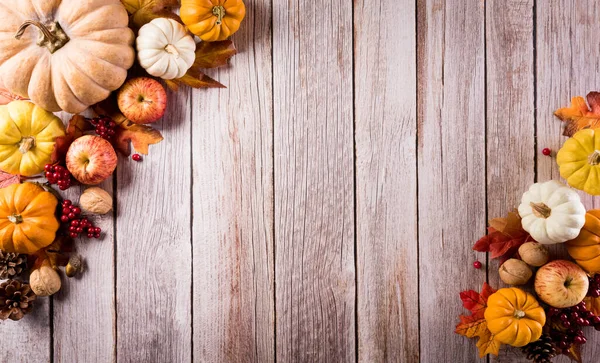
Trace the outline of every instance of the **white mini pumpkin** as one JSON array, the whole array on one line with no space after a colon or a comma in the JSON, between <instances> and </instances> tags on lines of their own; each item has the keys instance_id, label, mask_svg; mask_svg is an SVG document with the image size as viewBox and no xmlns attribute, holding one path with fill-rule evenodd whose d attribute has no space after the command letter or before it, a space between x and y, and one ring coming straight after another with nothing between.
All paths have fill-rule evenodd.
<instances>
[{"instance_id":1,"label":"white mini pumpkin","mask_svg":"<svg viewBox=\"0 0 600 363\"><path fill-rule=\"evenodd\" d=\"M146 24L139 31L136 42L139 63L150 75L164 79L169 80L183 77L193 64L195 60L195 53L196 45L193 37L189 35L183 25L174 20L165 18L157 18Z\"/></svg>"},{"instance_id":2,"label":"white mini pumpkin","mask_svg":"<svg viewBox=\"0 0 600 363\"><path fill-rule=\"evenodd\" d=\"M522 227L538 242L544 244L553 244L565 242L578 236L585 222L586 211L577 193L572 189L557 181L550 181L542 183L535 183L523 195L518 211L522 219Z\"/></svg>"}]
</instances>

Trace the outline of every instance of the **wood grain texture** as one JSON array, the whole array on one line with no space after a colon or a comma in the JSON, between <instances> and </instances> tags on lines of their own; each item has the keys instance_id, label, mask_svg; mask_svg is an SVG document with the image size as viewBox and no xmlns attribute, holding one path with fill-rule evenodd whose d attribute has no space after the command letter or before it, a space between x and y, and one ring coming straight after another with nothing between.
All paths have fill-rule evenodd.
<instances>
[{"instance_id":1,"label":"wood grain texture","mask_svg":"<svg viewBox=\"0 0 600 363\"><path fill-rule=\"evenodd\" d=\"M391 0L370 1L360 0L355 3L354 23L355 50L356 193L357 267L358 289L357 293L358 357L359 362L417 362L419 355L418 310L418 291L415 283L418 279L416 161L416 63L415 2Z\"/></svg>"},{"instance_id":2,"label":"wood grain texture","mask_svg":"<svg viewBox=\"0 0 600 363\"><path fill-rule=\"evenodd\" d=\"M274 66L275 239L276 303L276 348L277 360L282 362L355 361L355 345L354 188L352 77L352 0L318 0L274 2L273 54Z\"/></svg>"},{"instance_id":3,"label":"wood grain texture","mask_svg":"<svg viewBox=\"0 0 600 363\"><path fill-rule=\"evenodd\" d=\"M11 321L13 320L0 321L0 333L3 336L2 341L3 346L0 352L0 362L41 362L51 362L51 338L49 318L50 312L50 298L42 298L38 297L35 303L34 309L20 321Z\"/></svg>"},{"instance_id":4,"label":"wood grain texture","mask_svg":"<svg viewBox=\"0 0 600 363\"><path fill-rule=\"evenodd\" d=\"M478 354L473 342L453 333L459 314L465 312L459 301L459 292L469 288L479 290L486 278L484 270L479 273L469 268L477 256L471 249L474 242L485 233L486 220L485 161L485 116L484 1L464 1L420 0L418 4L418 124L418 151L420 307L420 359L424 362L478 362Z\"/></svg>"},{"instance_id":5,"label":"wood grain texture","mask_svg":"<svg viewBox=\"0 0 600 363\"><path fill-rule=\"evenodd\" d=\"M557 108L569 106L572 96L584 96L590 91L598 91L600 83L600 43L597 38L600 33L600 5L597 1L589 0L581 1L562 0L550 2L537 1L536 11L537 39L536 43L537 55L537 124L538 146L549 147L557 152L566 139L562 134L562 123L552 114ZM538 179L542 181L552 179L559 180L560 176L555 157L549 158L537 152ZM600 353L600 334L589 328L584 331L589 341L583 346L582 356L585 362L596 361ZM581 192L582 200L587 209L600 208L599 199ZM556 256L568 256L563 245L553 246L553 251ZM563 357L556 362L569 362Z\"/></svg>"},{"instance_id":6,"label":"wood grain texture","mask_svg":"<svg viewBox=\"0 0 600 363\"><path fill-rule=\"evenodd\" d=\"M240 53L231 61L231 68L214 72L214 76L230 88L219 90L198 90L193 92L193 187L194 209L193 217L194 333L194 360L201 362L273 362L275 358L274 329L273 181L272 118L271 5L269 0L246 1L247 15L244 26L233 38Z\"/></svg>"},{"instance_id":7,"label":"wood grain texture","mask_svg":"<svg viewBox=\"0 0 600 363\"><path fill-rule=\"evenodd\" d=\"M161 144L150 148L150 154L139 163L133 161L129 158L121 158L117 171L117 242L116 246L117 316L117 361L122 362L187 362L191 360L192 327L191 286L191 145L190 90L181 90L177 93L169 93L168 112L156 125L163 132L165 139Z\"/></svg>"},{"instance_id":8,"label":"wood grain texture","mask_svg":"<svg viewBox=\"0 0 600 363\"><path fill-rule=\"evenodd\" d=\"M517 207L523 194L535 180L535 96L534 81L534 1L511 0L503 1L486 1L486 12L487 112L487 202L489 219L505 216L507 212ZM526 361L519 349L504 346L498 359L491 359L497 362L514 362L520 359ZM488 260L489 284L495 288L508 287L498 277L499 260ZM486 260L482 253L479 260Z\"/></svg>"}]
</instances>

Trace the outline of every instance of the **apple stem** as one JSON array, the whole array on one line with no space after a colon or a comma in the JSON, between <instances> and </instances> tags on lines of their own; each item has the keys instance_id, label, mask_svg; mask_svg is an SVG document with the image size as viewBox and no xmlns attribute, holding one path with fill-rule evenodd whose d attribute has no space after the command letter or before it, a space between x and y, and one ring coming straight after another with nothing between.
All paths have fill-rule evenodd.
<instances>
[{"instance_id":1,"label":"apple stem","mask_svg":"<svg viewBox=\"0 0 600 363\"><path fill-rule=\"evenodd\" d=\"M551 213L551 208L549 207L545 204L541 202L539 203L530 202L530 205L533 211L533 213L536 217L541 218L545 218L543 219L550 217Z\"/></svg>"},{"instance_id":2,"label":"apple stem","mask_svg":"<svg viewBox=\"0 0 600 363\"><path fill-rule=\"evenodd\" d=\"M180 54L178 50L171 44L169 44L164 48L166 52L173 55L177 58L181 57L180 56Z\"/></svg>"},{"instance_id":3,"label":"apple stem","mask_svg":"<svg viewBox=\"0 0 600 363\"><path fill-rule=\"evenodd\" d=\"M526 316L524 315L526 315L524 311L520 310L515 310L514 315L515 318L520 319L524 317Z\"/></svg>"},{"instance_id":4,"label":"apple stem","mask_svg":"<svg viewBox=\"0 0 600 363\"><path fill-rule=\"evenodd\" d=\"M24 137L19 144L19 150L22 154L26 154L31 148L35 147L35 139L32 137Z\"/></svg>"}]
</instances>

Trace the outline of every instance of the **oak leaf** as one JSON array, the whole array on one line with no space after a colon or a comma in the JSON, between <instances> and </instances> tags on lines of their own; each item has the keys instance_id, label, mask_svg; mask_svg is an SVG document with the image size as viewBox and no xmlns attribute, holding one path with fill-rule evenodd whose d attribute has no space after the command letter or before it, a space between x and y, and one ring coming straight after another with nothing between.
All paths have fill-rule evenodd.
<instances>
[{"instance_id":1,"label":"oak leaf","mask_svg":"<svg viewBox=\"0 0 600 363\"><path fill-rule=\"evenodd\" d=\"M15 175L2 171L0 171L0 188L4 188L14 184L17 184L21 182L21 179L19 175Z\"/></svg>"},{"instance_id":2,"label":"oak leaf","mask_svg":"<svg viewBox=\"0 0 600 363\"><path fill-rule=\"evenodd\" d=\"M178 0L121 0L128 13L130 16L129 26L137 30L147 23L157 18L170 18L176 20L181 23L182 22L179 16L174 13L172 9L180 5Z\"/></svg>"},{"instance_id":3,"label":"oak leaf","mask_svg":"<svg viewBox=\"0 0 600 363\"><path fill-rule=\"evenodd\" d=\"M521 219L517 212L508 212L507 217L501 218L496 218L489 221L488 234L477 241L473 247L473 250L481 252L491 252L491 258L502 258L502 260L508 259L514 255L522 244L529 241L533 241L532 237L522 228Z\"/></svg>"},{"instance_id":4,"label":"oak leaf","mask_svg":"<svg viewBox=\"0 0 600 363\"><path fill-rule=\"evenodd\" d=\"M579 130L587 128L596 128L600 127L600 92L591 92L586 96L587 100L580 96L574 97L572 98L570 107L561 108L555 111L555 115L560 119L566 123L563 133L564 136L572 137Z\"/></svg>"}]
</instances>

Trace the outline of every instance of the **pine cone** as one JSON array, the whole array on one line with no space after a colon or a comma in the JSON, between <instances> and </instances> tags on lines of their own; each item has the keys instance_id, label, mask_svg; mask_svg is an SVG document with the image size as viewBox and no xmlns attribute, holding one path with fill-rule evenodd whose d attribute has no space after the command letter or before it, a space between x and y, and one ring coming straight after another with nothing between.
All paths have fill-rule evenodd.
<instances>
[{"instance_id":1,"label":"pine cone","mask_svg":"<svg viewBox=\"0 0 600 363\"><path fill-rule=\"evenodd\" d=\"M31 311L33 307L32 303L36 298L36 296L31 289L30 285L16 280L8 280L0 284L0 320L4 320L8 319L15 320L20 320L23 316Z\"/></svg>"},{"instance_id":2,"label":"pine cone","mask_svg":"<svg viewBox=\"0 0 600 363\"><path fill-rule=\"evenodd\" d=\"M0 280L9 279L19 275L26 269L27 263L27 256L23 254L10 253L0 250Z\"/></svg>"},{"instance_id":3,"label":"pine cone","mask_svg":"<svg viewBox=\"0 0 600 363\"><path fill-rule=\"evenodd\" d=\"M543 334L540 339L534 342L530 343L522 348L522 352L526 355L527 359L531 360L536 363L550 363L552 358L556 357L558 353L552 342L552 338L547 334Z\"/></svg>"}]
</instances>

